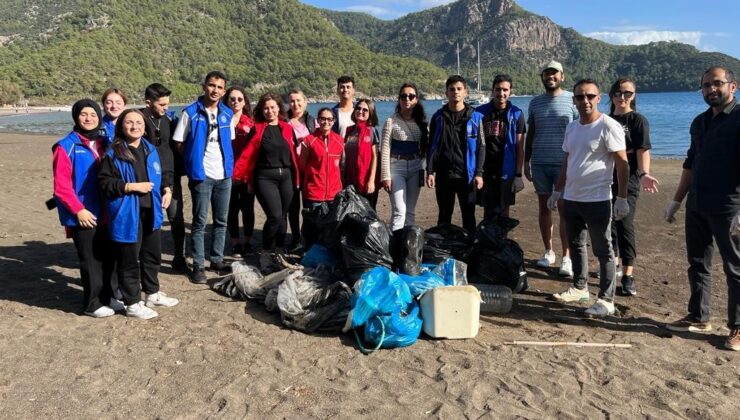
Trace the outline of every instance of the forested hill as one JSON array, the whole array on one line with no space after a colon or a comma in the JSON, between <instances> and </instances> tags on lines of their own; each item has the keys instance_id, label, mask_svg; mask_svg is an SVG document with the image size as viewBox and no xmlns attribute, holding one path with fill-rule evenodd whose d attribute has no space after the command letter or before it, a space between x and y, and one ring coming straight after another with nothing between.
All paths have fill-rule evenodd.
<instances>
[{"instance_id":1,"label":"forested hill","mask_svg":"<svg viewBox=\"0 0 740 420\"><path fill-rule=\"evenodd\" d=\"M480 40L481 52L482 79L485 90L496 73L507 72L514 77L516 93L539 93L542 88L538 76L540 68L553 58L563 62L568 80L574 81L583 77L592 77L607 85L618 76L629 75L636 77L642 91L685 91L698 89L700 75L708 66L722 64L740 72L740 61L725 54L701 52L692 46L675 42L660 42L639 46L617 46L582 36L573 29L561 27L546 17L536 15L523 9L512 0L462 0L408 15L393 21L383 21L364 14L323 10L324 14L342 31L376 52L420 58L454 72L456 65L456 42L461 46L460 58L463 75L473 79L477 59L476 44Z\"/></svg>"},{"instance_id":2,"label":"forested hill","mask_svg":"<svg viewBox=\"0 0 740 420\"><path fill-rule=\"evenodd\" d=\"M244 84L254 94L268 90L283 92L292 87L302 88L310 95L328 95L333 92L337 77L342 74L354 75L358 82L357 90L369 95L392 94L402 82L412 79L427 91L440 91L447 74L439 67L416 58L401 58L373 52L334 27L319 10L292 0L165 0L161 1L113 0L103 2L88 0L21 1L0 0L0 85L0 93L15 90L36 103L60 103L84 96L96 97L108 87L118 86L140 100L144 86L158 80L173 88L175 100L189 100L200 91L198 85L209 70L223 70L236 83Z\"/></svg>"}]
</instances>

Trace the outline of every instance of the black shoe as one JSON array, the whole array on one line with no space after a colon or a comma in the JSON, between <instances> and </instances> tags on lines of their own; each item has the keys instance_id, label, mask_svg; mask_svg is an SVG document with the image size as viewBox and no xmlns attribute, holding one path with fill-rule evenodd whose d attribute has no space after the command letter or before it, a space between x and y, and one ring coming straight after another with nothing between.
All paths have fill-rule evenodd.
<instances>
[{"instance_id":1,"label":"black shoe","mask_svg":"<svg viewBox=\"0 0 740 420\"><path fill-rule=\"evenodd\" d=\"M194 268L190 273L189 277L191 282L195 284L206 284L207 282L207 277L204 268Z\"/></svg>"},{"instance_id":2,"label":"black shoe","mask_svg":"<svg viewBox=\"0 0 740 420\"><path fill-rule=\"evenodd\" d=\"M244 255L242 246L240 245L242 244L236 244L232 246L231 256L234 257L238 258L243 256Z\"/></svg>"},{"instance_id":3,"label":"black shoe","mask_svg":"<svg viewBox=\"0 0 740 420\"><path fill-rule=\"evenodd\" d=\"M186 260L184 256L175 256L172 261L171 266L171 267L174 271L181 272L185 272L187 269L187 265Z\"/></svg>"},{"instance_id":4,"label":"black shoe","mask_svg":"<svg viewBox=\"0 0 740 420\"><path fill-rule=\"evenodd\" d=\"M231 265L222 261L218 261L220 262L211 262L209 268L210 271L221 272L231 272Z\"/></svg>"},{"instance_id":5,"label":"black shoe","mask_svg":"<svg viewBox=\"0 0 740 420\"><path fill-rule=\"evenodd\" d=\"M251 244L250 243L246 243L242 245L242 256L245 257L248 255L251 255L255 252Z\"/></svg>"},{"instance_id":6,"label":"black shoe","mask_svg":"<svg viewBox=\"0 0 740 420\"><path fill-rule=\"evenodd\" d=\"M628 296L636 296L636 290L634 277L630 275L623 275L621 281L622 287L622 291L623 295Z\"/></svg>"}]
</instances>

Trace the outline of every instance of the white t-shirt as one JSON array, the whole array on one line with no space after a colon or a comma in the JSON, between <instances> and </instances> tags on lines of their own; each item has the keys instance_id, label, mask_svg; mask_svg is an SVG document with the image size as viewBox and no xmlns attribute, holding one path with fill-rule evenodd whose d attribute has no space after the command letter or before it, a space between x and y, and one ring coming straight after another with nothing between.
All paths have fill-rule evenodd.
<instances>
[{"instance_id":1,"label":"white t-shirt","mask_svg":"<svg viewBox=\"0 0 740 420\"><path fill-rule=\"evenodd\" d=\"M354 125L354 123L351 119L353 110L346 112L342 111L338 109L338 121L339 133L343 139L345 136L347 127Z\"/></svg>"},{"instance_id":2,"label":"white t-shirt","mask_svg":"<svg viewBox=\"0 0 740 420\"><path fill-rule=\"evenodd\" d=\"M204 171L207 178L217 180L223 180L225 175L223 157L220 146L218 134L217 111L211 111L206 109L209 121L208 137L203 162ZM190 126L190 120L188 114L183 112L171 140L178 142L183 142L189 132ZM235 129L233 125L231 127L231 137L230 142L235 136Z\"/></svg>"},{"instance_id":3,"label":"white t-shirt","mask_svg":"<svg viewBox=\"0 0 740 420\"><path fill-rule=\"evenodd\" d=\"M621 124L603 113L595 122L583 125L577 120L571 122L566 128L565 137L562 148L568 155L566 181L563 198L567 200L581 202L591 202L606 201L611 199L611 189L614 167L614 159L612 153L626 148L624 131Z\"/></svg>"}]
</instances>

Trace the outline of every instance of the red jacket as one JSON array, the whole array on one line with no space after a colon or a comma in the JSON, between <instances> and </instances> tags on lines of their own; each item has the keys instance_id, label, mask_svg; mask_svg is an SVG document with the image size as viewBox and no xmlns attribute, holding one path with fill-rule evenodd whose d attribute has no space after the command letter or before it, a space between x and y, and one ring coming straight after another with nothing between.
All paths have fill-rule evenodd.
<instances>
[{"instance_id":1,"label":"red jacket","mask_svg":"<svg viewBox=\"0 0 740 420\"><path fill-rule=\"evenodd\" d=\"M254 177L254 170L261 148L261 144L263 135L268 123L264 122L260 122L255 124L249 137L248 143L236 162L232 176L235 180L247 183L253 183ZM300 187L300 179L297 154L295 148L293 127L285 121L279 121L278 124L282 133L282 136L288 145L290 150L294 176L294 186Z\"/></svg>"},{"instance_id":2,"label":"red jacket","mask_svg":"<svg viewBox=\"0 0 740 420\"><path fill-rule=\"evenodd\" d=\"M304 199L315 201L328 201L333 200L335 196L342 188L342 178L340 164L344 150L344 141L340 135L331 130L326 141L320 132L316 131L304 139L301 160L304 164L301 169L303 194Z\"/></svg>"},{"instance_id":3,"label":"red jacket","mask_svg":"<svg viewBox=\"0 0 740 420\"><path fill-rule=\"evenodd\" d=\"M236 137L232 141L232 148L236 160L247 145L247 139L248 135L255 123L252 118L247 115L242 114L235 128Z\"/></svg>"}]
</instances>

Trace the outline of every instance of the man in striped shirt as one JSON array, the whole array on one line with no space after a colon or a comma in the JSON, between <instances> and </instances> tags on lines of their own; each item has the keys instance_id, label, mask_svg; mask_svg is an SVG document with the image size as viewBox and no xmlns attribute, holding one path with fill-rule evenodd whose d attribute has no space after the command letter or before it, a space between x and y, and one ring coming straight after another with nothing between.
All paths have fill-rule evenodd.
<instances>
[{"instance_id":1,"label":"man in striped shirt","mask_svg":"<svg viewBox=\"0 0 740 420\"><path fill-rule=\"evenodd\" d=\"M546 92L534 98L529 104L524 168L526 178L533 183L538 196L539 214L539 226L545 250L542 258L537 261L539 267L549 267L557 261L552 245L552 232L553 228L552 213L546 204L553 191L553 187L557 180L564 155L562 148L566 128L570 122L579 118L578 111L573 103L573 93L564 90L561 86L565 79L561 63L553 60L542 69L541 78ZM564 220L560 210L559 230L563 253L559 273L563 276L572 276L573 274ZM558 207L563 205L559 202Z\"/></svg>"}]
</instances>

